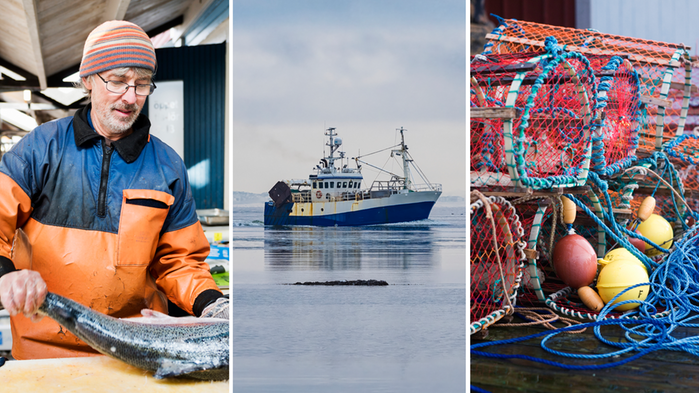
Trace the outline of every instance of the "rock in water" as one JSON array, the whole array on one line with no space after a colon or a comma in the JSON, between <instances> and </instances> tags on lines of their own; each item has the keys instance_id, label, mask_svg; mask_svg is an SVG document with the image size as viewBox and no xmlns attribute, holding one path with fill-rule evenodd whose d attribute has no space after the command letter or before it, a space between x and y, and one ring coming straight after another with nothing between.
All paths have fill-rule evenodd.
<instances>
[{"instance_id":1,"label":"rock in water","mask_svg":"<svg viewBox=\"0 0 699 393\"><path fill-rule=\"evenodd\" d=\"M314 285L337 286L385 286L389 285L386 281L380 280L372 280L349 280L351 281L343 280L337 281L315 282L297 282L292 285Z\"/></svg>"}]
</instances>

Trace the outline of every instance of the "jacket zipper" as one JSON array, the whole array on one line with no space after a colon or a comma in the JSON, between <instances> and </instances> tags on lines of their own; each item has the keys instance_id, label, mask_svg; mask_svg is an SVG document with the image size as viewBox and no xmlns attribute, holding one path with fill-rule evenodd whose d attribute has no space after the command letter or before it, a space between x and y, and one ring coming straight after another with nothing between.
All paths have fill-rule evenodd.
<instances>
[{"instance_id":1,"label":"jacket zipper","mask_svg":"<svg viewBox=\"0 0 699 393\"><path fill-rule=\"evenodd\" d=\"M103 156L101 168L101 175L99 192L98 197L98 210L97 215L100 217L106 217L106 206L107 188L109 173L111 157L113 150L113 146L109 145L102 139Z\"/></svg>"}]
</instances>

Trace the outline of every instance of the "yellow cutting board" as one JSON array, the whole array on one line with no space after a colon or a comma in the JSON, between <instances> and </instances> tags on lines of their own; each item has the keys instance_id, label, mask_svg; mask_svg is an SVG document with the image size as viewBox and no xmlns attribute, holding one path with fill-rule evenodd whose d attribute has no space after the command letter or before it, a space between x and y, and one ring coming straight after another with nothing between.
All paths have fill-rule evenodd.
<instances>
[{"instance_id":1,"label":"yellow cutting board","mask_svg":"<svg viewBox=\"0 0 699 393\"><path fill-rule=\"evenodd\" d=\"M168 379L158 380L153 377L151 372L139 369L117 360L104 356L32 360L15 360L7 361L4 366L0 367L0 393L20 393L39 392L43 393L94 392L108 393L141 392L155 393L160 392L204 392L208 393L229 392L229 381L203 381L184 379Z\"/></svg>"}]
</instances>

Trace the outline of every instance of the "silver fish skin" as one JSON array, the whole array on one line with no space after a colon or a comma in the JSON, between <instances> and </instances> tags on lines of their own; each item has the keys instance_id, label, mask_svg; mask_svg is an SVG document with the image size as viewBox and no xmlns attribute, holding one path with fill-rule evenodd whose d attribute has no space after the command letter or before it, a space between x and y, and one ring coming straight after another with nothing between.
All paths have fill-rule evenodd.
<instances>
[{"instance_id":1,"label":"silver fish skin","mask_svg":"<svg viewBox=\"0 0 699 393\"><path fill-rule=\"evenodd\" d=\"M185 377L206 380L227 380L229 376L229 323L225 319L218 322L205 321L180 325L169 323L140 323L124 319L119 319L97 312L74 301L49 292L38 312L55 320L94 349L103 354L115 358L133 366L154 372L154 378Z\"/></svg>"}]
</instances>

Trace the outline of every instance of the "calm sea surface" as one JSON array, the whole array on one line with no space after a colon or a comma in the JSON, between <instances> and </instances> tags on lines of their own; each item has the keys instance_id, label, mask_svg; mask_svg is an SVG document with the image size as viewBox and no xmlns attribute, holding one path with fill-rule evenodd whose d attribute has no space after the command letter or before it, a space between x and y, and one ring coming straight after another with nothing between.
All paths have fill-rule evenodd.
<instances>
[{"instance_id":1,"label":"calm sea surface","mask_svg":"<svg viewBox=\"0 0 699 393\"><path fill-rule=\"evenodd\" d=\"M283 228L263 227L263 205L233 206L233 391L237 392L465 392L466 366L466 258L465 205L437 203L428 220L411 223L348 228L287 227ZM385 287L295 286L294 282L348 280L386 280L390 285Z\"/></svg>"}]
</instances>

